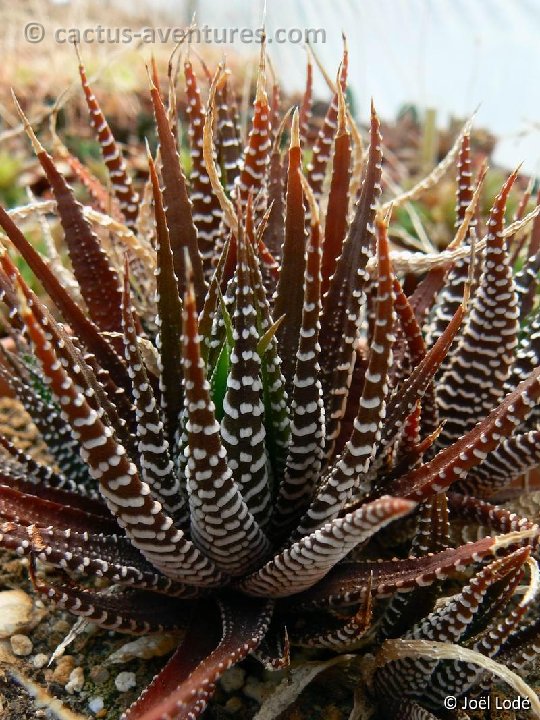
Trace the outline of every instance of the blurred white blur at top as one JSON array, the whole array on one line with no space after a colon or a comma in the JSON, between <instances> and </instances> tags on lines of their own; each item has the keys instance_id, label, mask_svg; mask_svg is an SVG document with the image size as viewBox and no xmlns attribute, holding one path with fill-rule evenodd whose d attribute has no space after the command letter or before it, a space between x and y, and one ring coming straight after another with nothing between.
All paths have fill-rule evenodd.
<instances>
[{"instance_id":1,"label":"blurred white blur at top","mask_svg":"<svg viewBox=\"0 0 540 720\"><path fill-rule=\"evenodd\" d=\"M374 98L379 115L392 119L404 104L415 104L419 109L436 108L439 124L444 125L450 116L466 118L478 107L476 124L493 132L499 139L495 154L496 162L510 168L523 161L525 172L540 175L540 0L266 0L265 24L270 37L277 28L325 28L327 41L316 45L317 54L334 77L341 55L341 32L346 31L350 49L350 85L359 119L368 119L370 97ZM135 5L157 11L171 23L182 24L195 13L197 23L222 28L261 27L264 3L260 0L111 0L124 10ZM284 90L290 92L302 90L305 79L305 51L300 43L271 43L269 52ZM235 52L253 55L257 47L237 41L233 44ZM319 75L314 86L316 94L327 98L327 88Z\"/></svg>"}]
</instances>

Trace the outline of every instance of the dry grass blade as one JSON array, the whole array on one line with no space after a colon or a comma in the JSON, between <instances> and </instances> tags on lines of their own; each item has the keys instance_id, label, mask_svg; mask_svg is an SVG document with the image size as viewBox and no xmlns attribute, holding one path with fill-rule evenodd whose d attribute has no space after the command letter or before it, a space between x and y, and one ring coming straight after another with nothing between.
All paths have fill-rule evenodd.
<instances>
[{"instance_id":1,"label":"dry grass blade","mask_svg":"<svg viewBox=\"0 0 540 720\"><path fill-rule=\"evenodd\" d=\"M527 698L530 702L530 708L535 717L540 718L540 699L534 690L518 675L503 665L490 658L470 649L449 643L423 640L405 640L398 639L385 641L375 659L375 667L379 667L398 659L405 658L416 658L420 657L432 660L456 660L478 665L502 680L512 687L521 698Z\"/></svg>"},{"instance_id":2,"label":"dry grass blade","mask_svg":"<svg viewBox=\"0 0 540 720\"><path fill-rule=\"evenodd\" d=\"M278 717L293 703L308 684L319 674L336 665L348 664L354 659L354 655L349 654L338 656L324 662L307 662L293 669L277 688L263 703L257 714L255 715L254 720L273 720Z\"/></svg>"},{"instance_id":3,"label":"dry grass blade","mask_svg":"<svg viewBox=\"0 0 540 720\"><path fill-rule=\"evenodd\" d=\"M49 717L56 718L56 720L87 720L86 717L66 707L59 699L55 697L44 687L35 682L30 678L17 669L10 667L8 671L14 681L23 687L32 696L37 707L45 709Z\"/></svg>"},{"instance_id":4,"label":"dry grass blade","mask_svg":"<svg viewBox=\"0 0 540 720\"><path fill-rule=\"evenodd\" d=\"M466 122L451 148L447 154L431 172L431 173L416 184L409 190L389 200L382 205L383 212L392 206L394 210L402 206L406 203L415 200L425 192L433 187L439 182L449 169L453 167L460 148L463 137L470 132L471 127L474 116Z\"/></svg>"}]
</instances>

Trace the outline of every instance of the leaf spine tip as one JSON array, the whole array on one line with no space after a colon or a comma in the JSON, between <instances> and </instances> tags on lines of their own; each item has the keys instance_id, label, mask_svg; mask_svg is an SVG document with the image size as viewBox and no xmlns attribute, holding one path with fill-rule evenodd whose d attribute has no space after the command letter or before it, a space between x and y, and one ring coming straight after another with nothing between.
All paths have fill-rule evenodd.
<instances>
[{"instance_id":1,"label":"leaf spine tip","mask_svg":"<svg viewBox=\"0 0 540 720\"><path fill-rule=\"evenodd\" d=\"M45 153L45 150L35 134L28 119L24 113L20 105L16 95L13 89L11 89L12 97L18 114L24 127L25 131L30 139L35 152L39 154Z\"/></svg>"},{"instance_id":2,"label":"leaf spine tip","mask_svg":"<svg viewBox=\"0 0 540 720\"><path fill-rule=\"evenodd\" d=\"M340 81L340 77L342 73L343 63L341 63L338 70L336 85L338 100L338 124L336 136L337 138L347 133L347 109L345 97L342 86Z\"/></svg>"},{"instance_id":3,"label":"leaf spine tip","mask_svg":"<svg viewBox=\"0 0 540 720\"><path fill-rule=\"evenodd\" d=\"M292 120L291 131L290 149L293 149L295 147L300 147L299 117L298 108L295 108L293 114Z\"/></svg>"}]
</instances>

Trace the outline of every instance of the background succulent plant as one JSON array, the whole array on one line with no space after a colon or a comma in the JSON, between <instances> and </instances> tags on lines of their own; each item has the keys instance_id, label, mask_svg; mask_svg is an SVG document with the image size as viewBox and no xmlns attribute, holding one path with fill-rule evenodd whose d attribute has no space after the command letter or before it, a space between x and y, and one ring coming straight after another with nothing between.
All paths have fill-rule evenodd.
<instances>
[{"instance_id":1,"label":"background succulent plant","mask_svg":"<svg viewBox=\"0 0 540 720\"><path fill-rule=\"evenodd\" d=\"M478 658L502 657L508 668L520 668L535 653L538 624L533 607L537 589L538 494L511 489L513 480L538 464L539 335L536 290L539 263L538 224L520 246L523 268L514 274L507 247L523 235L537 211L525 216L525 201L514 223L504 230L505 201L517 175L513 172L495 199L486 223L478 210L484 170L474 180L467 125L450 152L429 177L403 195L382 202L383 153L377 115L373 107L367 152L344 100L348 57L346 49L327 114L304 169L311 98L311 66L302 107L281 119L278 83L268 99L262 54L250 132L243 147L227 71L220 66L211 80L205 110L191 61L184 64L191 147L191 175L186 180L179 160L175 105L175 72L171 69L167 109L155 66L149 73L159 144L155 157L148 153L149 180L138 192L80 63L83 90L111 181L110 192L57 141L54 148L89 191L90 203L84 208L28 124L26 128L53 193L70 261L63 264L50 244L48 258L36 252L13 220L52 209L49 201L0 213L0 226L49 294L52 310L29 288L5 247L0 250L0 290L16 351L3 353L2 377L32 416L47 445L52 463L37 462L5 437L0 462L0 545L29 556L36 590L61 607L107 628L136 634L185 627L185 639L154 682L124 716L130 720L198 717L203 711L222 672L252 652L271 669L288 665L291 644L341 652L359 647L371 652L387 640L374 662L369 691L384 717L429 718L442 707L445 695L481 691L490 679ZM456 238L440 256L391 252L386 231L394 210L434 185L457 158ZM466 654L451 656L419 657L420 640L453 644ZM34 573L37 561L55 565L65 579L46 583ZM400 280L408 272L420 275L413 292L407 296ZM91 585L97 575L110 583L105 591ZM286 123L290 122L289 150L282 150Z\"/></svg>"}]
</instances>

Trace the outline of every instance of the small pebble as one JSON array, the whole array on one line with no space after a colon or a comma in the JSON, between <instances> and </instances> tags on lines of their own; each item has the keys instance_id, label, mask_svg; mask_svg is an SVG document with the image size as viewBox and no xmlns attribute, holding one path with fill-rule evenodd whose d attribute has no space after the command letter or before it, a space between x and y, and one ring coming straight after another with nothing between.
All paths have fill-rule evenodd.
<instances>
[{"instance_id":1,"label":"small pebble","mask_svg":"<svg viewBox=\"0 0 540 720\"><path fill-rule=\"evenodd\" d=\"M97 714L104 709L104 702L102 697L95 697L90 700L88 704L89 710L95 714Z\"/></svg>"},{"instance_id":2,"label":"small pebble","mask_svg":"<svg viewBox=\"0 0 540 720\"><path fill-rule=\"evenodd\" d=\"M241 699L237 696L232 696L234 697L229 698L226 703L224 707L226 711L230 714L234 714L240 711L243 707L243 703Z\"/></svg>"},{"instance_id":3,"label":"small pebble","mask_svg":"<svg viewBox=\"0 0 540 720\"><path fill-rule=\"evenodd\" d=\"M178 646L178 638L173 634L167 635L154 635L144 636L128 642L123 645L109 656L106 663L125 663L135 658L149 659L155 657L166 655Z\"/></svg>"},{"instance_id":4,"label":"small pebble","mask_svg":"<svg viewBox=\"0 0 540 720\"><path fill-rule=\"evenodd\" d=\"M106 668L101 665L96 665L91 668L89 675L92 681L96 684L101 684L106 683L110 676L109 672Z\"/></svg>"},{"instance_id":5,"label":"small pebble","mask_svg":"<svg viewBox=\"0 0 540 720\"><path fill-rule=\"evenodd\" d=\"M65 689L70 695L76 692L80 692L83 688L85 680L84 676L84 672L82 667L75 667L70 674L68 683L65 685Z\"/></svg>"},{"instance_id":6,"label":"small pebble","mask_svg":"<svg viewBox=\"0 0 540 720\"><path fill-rule=\"evenodd\" d=\"M49 658L46 654L42 653L37 653L34 657L32 661L34 668L39 669L43 668L47 663Z\"/></svg>"},{"instance_id":7,"label":"small pebble","mask_svg":"<svg viewBox=\"0 0 540 720\"><path fill-rule=\"evenodd\" d=\"M75 665L74 656L66 655L57 659L57 664L52 676L53 681L65 686L69 680L70 675Z\"/></svg>"},{"instance_id":8,"label":"small pebble","mask_svg":"<svg viewBox=\"0 0 540 720\"><path fill-rule=\"evenodd\" d=\"M65 620L61 619L55 622L51 629L55 632L63 634L67 634L70 631L71 627L70 623Z\"/></svg>"},{"instance_id":9,"label":"small pebble","mask_svg":"<svg viewBox=\"0 0 540 720\"><path fill-rule=\"evenodd\" d=\"M132 688L136 686L136 680L135 673L131 672L120 672L115 679L115 685L119 692L125 692Z\"/></svg>"},{"instance_id":10,"label":"small pebble","mask_svg":"<svg viewBox=\"0 0 540 720\"><path fill-rule=\"evenodd\" d=\"M33 645L32 642L28 636L20 634L16 634L11 636L10 641L12 650L15 655L20 656L27 656L31 654L33 649Z\"/></svg>"},{"instance_id":11,"label":"small pebble","mask_svg":"<svg viewBox=\"0 0 540 720\"><path fill-rule=\"evenodd\" d=\"M245 670L239 667L232 667L226 671L220 679L220 683L224 691L229 694L241 689L244 686L246 674Z\"/></svg>"},{"instance_id":12,"label":"small pebble","mask_svg":"<svg viewBox=\"0 0 540 720\"><path fill-rule=\"evenodd\" d=\"M0 639L7 638L23 630L28 630L32 623L33 611L32 599L27 594L20 590L9 590L0 592Z\"/></svg>"}]
</instances>

